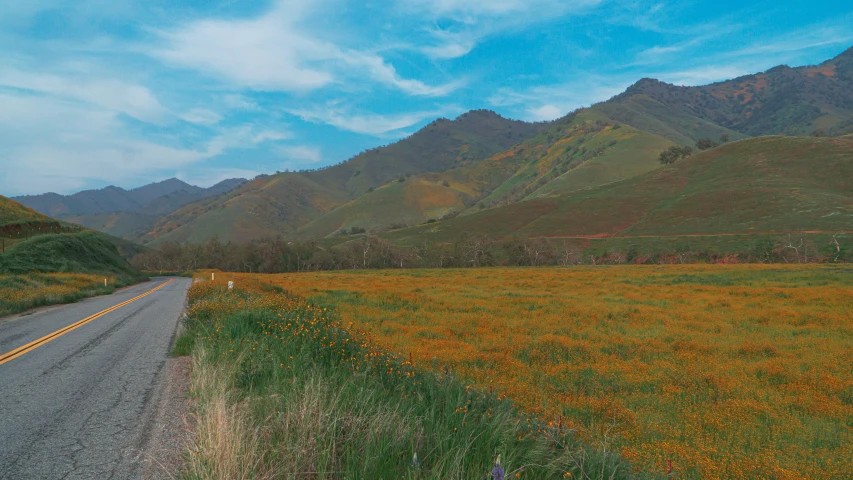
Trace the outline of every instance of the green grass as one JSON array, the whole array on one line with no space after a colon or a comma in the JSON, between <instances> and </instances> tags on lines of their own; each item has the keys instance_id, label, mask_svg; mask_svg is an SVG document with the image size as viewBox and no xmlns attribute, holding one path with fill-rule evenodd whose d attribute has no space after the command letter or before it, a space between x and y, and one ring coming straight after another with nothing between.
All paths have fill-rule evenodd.
<instances>
[{"instance_id":1,"label":"green grass","mask_svg":"<svg viewBox=\"0 0 853 480\"><path fill-rule=\"evenodd\" d=\"M205 241L215 234L222 240L246 241L275 235L288 234L344 204L403 175L445 171L452 168L482 161L547 128L545 124L534 124L504 119L493 113L479 111L466 114L454 120L440 119L401 141L382 147L368 150L341 164L314 171L278 173L260 177L220 198L208 199L188 205L160 220L142 240L156 244L168 241Z\"/></svg>"},{"instance_id":2,"label":"green grass","mask_svg":"<svg viewBox=\"0 0 853 480\"><path fill-rule=\"evenodd\" d=\"M55 234L43 235L16 244L0 255L0 274L22 274L34 272L81 273L105 273L128 277L139 277L139 273L121 256L116 246L104 235L93 232L82 232L74 234Z\"/></svg>"},{"instance_id":3,"label":"green grass","mask_svg":"<svg viewBox=\"0 0 853 480\"><path fill-rule=\"evenodd\" d=\"M771 234L806 231L841 232L851 229L853 185L849 180L853 175L853 143L846 139L826 139L806 137L763 137L733 143L695 155L670 167L660 168L643 175L597 188L554 197L545 197L521 202L434 224L397 231L386 235L392 242L400 244L418 244L424 241L450 241L466 231L498 238L511 236L536 237L606 236L626 237L692 235L709 236L720 234Z\"/></svg>"},{"instance_id":4,"label":"green grass","mask_svg":"<svg viewBox=\"0 0 853 480\"><path fill-rule=\"evenodd\" d=\"M101 275L87 275L44 273L29 273L16 275L0 275L0 317L27 311L34 308L51 305L74 303L82 299L94 296L110 294L119 288L132 284L138 279L134 277L122 276L113 277L106 287Z\"/></svg>"},{"instance_id":5,"label":"green grass","mask_svg":"<svg viewBox=\"0 0 853 480\"><path fill-rule=\"evenodd\" d=\"M194 361L193 384L198 419L188 478L435 478L489 478L498 454L510 478L562 478L567 471L577 478L633 478L638 476L616 454L580 443L570 431L542 425L517 411L509 402L467 387L451 374L425 371L390 353L376 349L360 335L338 324L333 313L268 287L258 286L227 292L222 284L198 284L191 290L187 333L180 338L175 353L192 352Z\"/></svg>"},{"instance_id":6,"label":"green grass","mask_svg":"<svg viewBox=\"0 0 853 480\"><path fill-rule=\"evenodd\" d=\"M53 222L52 219L33 210L24 206L17 202L0 195L0 227L8 225L19 224L31 222Z\"/></svg>"}]
</instances>

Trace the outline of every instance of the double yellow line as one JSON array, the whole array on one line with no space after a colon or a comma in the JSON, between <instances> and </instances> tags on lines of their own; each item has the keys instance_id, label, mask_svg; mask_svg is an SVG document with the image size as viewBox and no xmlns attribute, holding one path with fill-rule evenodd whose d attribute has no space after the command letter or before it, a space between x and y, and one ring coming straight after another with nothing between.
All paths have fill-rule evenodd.
<instances>
[{"instance_id":1,"label":"double yellow line","mask_svg":"<svg viewBox=\"0 0 853 480\"><path fill-rule=\"evenodd\" d=\"M67 326L9 352L0 355L0 365L1 365L27 353L57 338L90 322L122 307L141 299L159 290L173 281L170 279L164 283L145 293L126 301L104 310L88 317L73 324Z\"/></svg>"}]
</instances>

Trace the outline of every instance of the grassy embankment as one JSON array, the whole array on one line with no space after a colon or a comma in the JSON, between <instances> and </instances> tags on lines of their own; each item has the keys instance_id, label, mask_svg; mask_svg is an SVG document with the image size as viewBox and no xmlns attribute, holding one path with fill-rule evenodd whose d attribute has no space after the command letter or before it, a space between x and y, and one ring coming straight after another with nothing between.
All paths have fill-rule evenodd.
<instances>
[{"instance_id":1,"label":"grassy embankment","mask_svg":"<svg viewBox=\"0 0 853 480\"><path fill-rule=\"evenodd\" d=\"M17 243L0 255L0 316L21 312L39 306L74 302L87 297L111 293L117 288L137 282L144 278L121 257L115 245L102 235L92 232L83 232L75 234L55 234L43 235Z\"/></svg>"},{"instance_id":2,"label":"grassy embankment","mask_svg":"<svg viewBox=\"0 0 853 480\"><path fill-rule=\"evenodd\" d=\"M464 381L509 397L524 410L552 424L569 422L592 442L609 429L613 448L644 471L665 472L669 460L679 478L844 478L853 468L853 374L850 369L853 307L849 297L853 279L851 266L720 265L506 268L450 270L398 270L270 275L262 279L335 309L342 320L370 333L376 343L439 371L446 367ZM228 274L239 283L258 276Z\"/></svg>"},{"instance_id":3,"label":"grassy embankment","mask_svg":"<svg viewBox=\"0 0 853 480\"><path fill-rule=\"evenodd\" d=\"M223 281L198 283L190 289L188 328L177 343L177 353L192 353L194 365L191 391L195 398L196 430L186 478L359 478L372 479L387 478L490 478L498 455L508 478L634 478L629 465L608 449L606 443L586 448L565 425L546 425L516 410L509 402L483 390L467 386L451 371L429 371L379 348L366 337L338 321L335 314L258 280L242 279L230 293Z\"/></svg>"}]
</instances>

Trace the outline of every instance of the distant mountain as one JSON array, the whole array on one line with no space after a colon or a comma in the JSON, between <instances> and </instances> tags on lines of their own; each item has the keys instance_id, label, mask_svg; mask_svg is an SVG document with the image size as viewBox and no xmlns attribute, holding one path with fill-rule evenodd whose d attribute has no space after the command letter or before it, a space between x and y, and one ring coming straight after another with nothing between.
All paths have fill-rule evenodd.
<instances>
[{"instance_id":1,"label":"distant mountain","mask_svg":"<svg viewBox=\"0 0 853 480\"><path fill-rule=\"evenodd\" d=\"M247 182L243 179L232 179L223 181L209 188L202 188L188 184L180 180L173 178L167 180L128 190L113 186L109 186L102 189L84 191L66 196L50 193L40 195L15 197L20 203L52 217L131 240L146 234L155 221L190 203L223 194Z\"/></svg>"},{"instance_id":2,"label":"distant mountain","mask_svg":"<svg viewBox=\"0 0 853 480\"><path fill-rule=\"evenodd\" d=\"M491 111L479 110L466 113L454 120L438 119L409 137L387 146L368 150L343 163L320 170L294 173L283 173L260 177L220 198L200 201L186 206L158 221L145 240L158 242L169 241L203 241L215 234L224 240L245 241L271 235L287 234L370 191L402 176L430 172L440 172L477 163L547 129L548 124L535 124L506 119Z\"/></svg>"},{"instance_id":3,"label":"distant mountain","mask_svg":"<svg viewBox=\"0 0 853 480\"><path fill-rule=\"evenodd\" d=\"M849 151L853 130L853 53L853 48L819 65L794 68L783 66L707 86L683 87L645 78L615 97L552 122L534 124L506 119L488 110L471 111L453 120L438 119L404 140L364 152L340 164L318 170L261 175L250 182L230 181L203 191L174 179L129 191L113 187L64 197L52 194L20 199L42 212L132 240L148 243L205 241L215 235L222 240L244 242L280 234L294 239L329 238L346 241L339 233L367 230L401 243L448 240L466 231L499 236L590 236L707 234L754 229L840 229L849 219L850 196L840 182L849 182ZM708 149L672 167L662 167L658 159L662 151L675 145L695 147L700 138ZM805 215L813 207L827 216ZM830 212L829 200L842 206ZM790 136L752 139L772 135Z\"/></svg>"},{"instance_id":4,"label":"distant mountain","mask_svg":"<svg viewBox=\"0 0 853 480\"><path fill-rule=\"evenodd\" d=\"M163 181L128 190L113 186L109 186L101 189L83 191L67 196L51 193L39 195L15 197L14 199L27 206L52 217L89 215L119 212L141 212L154 202L155 206L149 209L152 214L166 214L188 203L209 196L217 195L234 188L246 181L242 179L227 180L207 189L194 186L174 178Z\"/></svg>"}]
</instances>

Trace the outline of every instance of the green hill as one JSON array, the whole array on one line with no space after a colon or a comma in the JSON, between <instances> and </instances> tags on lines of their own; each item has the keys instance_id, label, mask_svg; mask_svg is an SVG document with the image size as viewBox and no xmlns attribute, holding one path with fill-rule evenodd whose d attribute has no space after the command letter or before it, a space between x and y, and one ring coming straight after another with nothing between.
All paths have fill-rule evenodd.
<instances>
[{"instance_id":1,"label":"green hill","mask_svg":"<svg viewBox=\"0 0 853 480\"><path fill-rule=\"evenodd\" d=\"M629 126L616 124L596 110L585 110L553 123L549 129L489 159L438 173L421 174L395 180L328 213L300 228L292 238L321 238L343 230L350 231L353 227L376 232L424 223L458 215L468 215L483 209L558 192L564 193L593 187L632 177L659 167L658 154L673 143L661 137L643 132Z\"/></svg>"},{"instance_id":2,"label":"green hill","mask_svg":"<svg viewBox=\"0 0 853 480\"><path fill-rule=\"evenodd\" d=\"M650 79L641 80L614 99L597 106L612 118L665 137L677 143L688 144L682 136L694 141L701 137L716 139L723 133L729 134L732 140L743 136L778 135L807 135L819 130L829 134L853 133L853 47L834 58L815 66L792 68L783 65L764 72L704 86L681 87Z\"/></svg>"},{"instance_id":3,"label":"green hill","mask_svg":"<svg viewBox=\"0 0 853 480\"><path fill-rule=\"evenodd\" d=\"M7 226L24 224L34 222L42 222L47 223L56 221L40 213L4 196L0 196L0 228Z\"/></svg>"},{"instance_id":4,"label":"green hill","mask_svg":"<svg viewBox=\"0 0 853 480\"><path fill-rule=\"evenodd\" d=\"M65 272L109 274L132 278L137 277L138 273L121 255L117 247L105 235L95 232L83 232L75 234L55 234L41 235L15 244L0 255L0 274L23 274L36 272L43 273Z\"/></svg>"},{"instance_id":5,"label":"green hill","mask_svg":"<svg viewBox=\"0 0 853 480\"><path fill-rule=\"evenodd\" d=\"M439 119L407 138L388 146L369 150L341 164L320 170L262 176L224 196L190 204L163 218L142 239L147 242L160 243L166 241L199 241L208 239L215 234L224 240L246 241L271 235L288 234L342 205L403 176L428 172L439 172L480 162L547 128L547 124L533 124L505 119L490 111L472 111L453 120Z\"/></svg>"},{"instance_id":6,"label":"green hill","mask_svg":"<svg viewBox=\"0 0 853 480\"><path fill-rule=\"evenodd\" d=\"M429 225L390 232L387 237L396 243L415 244L427 240L448 241L465 232L496 237L585 237L589 238L685 235L718 235L813 231L850 231L853 227L853 160L853 140L847 138L764 137L735 142L693 156L670 167L663 167L630 179L588 190L544 196Z\"/></svg>"}]
</instances>

